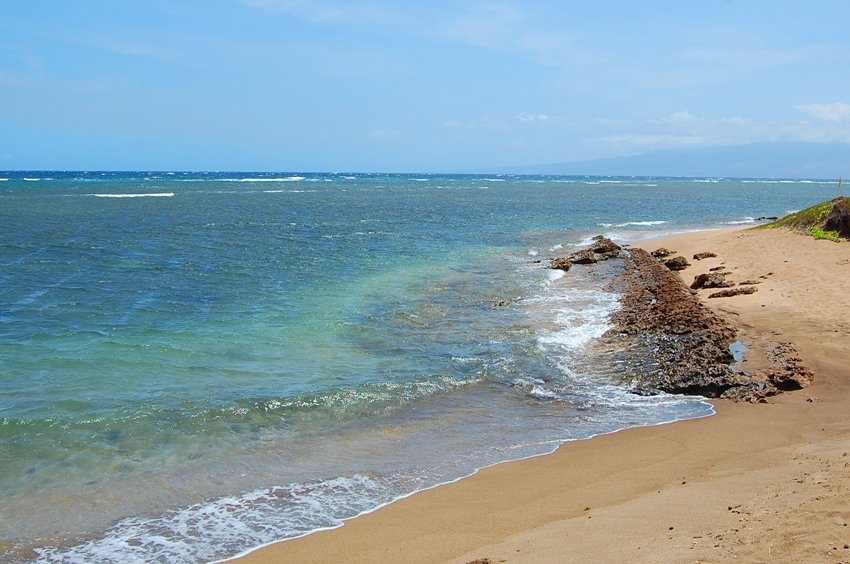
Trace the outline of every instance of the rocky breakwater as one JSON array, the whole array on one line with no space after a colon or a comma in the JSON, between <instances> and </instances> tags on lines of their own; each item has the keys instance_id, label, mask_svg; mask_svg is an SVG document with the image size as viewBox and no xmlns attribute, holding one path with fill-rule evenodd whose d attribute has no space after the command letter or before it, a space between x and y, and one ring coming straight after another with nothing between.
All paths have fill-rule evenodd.
<instances>
[{"instance_id":1,"label":"rocky breakwater","mask_svg":"<svg viewBox=\"0 0 850 564\"><path fill-rule=\"evenodd\" d=\"M769 367L756 373L746 373L738 368L730 347L739 333L730 321L709 309L699 299L663 261L667 257L655 257L641 249L623 249L600 235L589 249L552 261L550 267L566 270L576 264L586 264L614 258L624 261L624 272L610 283L610 289L621 294L621 309L612 315L613 328L602 337L602 348L624 371L619 375L635 394L650 395L662 392L757 401L781 391L802 388L810 381L811 373L795 362L790 363L784 350Z\"/></svg>"}]
</instances>

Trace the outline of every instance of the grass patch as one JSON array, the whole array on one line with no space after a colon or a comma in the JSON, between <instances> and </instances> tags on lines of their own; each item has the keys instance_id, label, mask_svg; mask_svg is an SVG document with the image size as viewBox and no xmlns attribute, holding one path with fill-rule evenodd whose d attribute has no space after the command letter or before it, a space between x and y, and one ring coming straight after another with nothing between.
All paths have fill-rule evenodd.
<instances>
[{"instance_id":1,"label":"grass patch","mask_svg":"<svg viewBox=\"0 0 850 564\"><path fill-rule=\"evenodd\" d=\"M808 232L814 236L817 240L823 239L828 240L839 243L843 241L840 237L837 231L828 231L821 228L813 226L808 229Z\"/></svg>"},{"instance_id":2,"label":"grass patch","mask_svg":"<svg viewBox=\"0 0 850 564\"><path fill-rule=\"evenodd\" d=\"M755 227L755 229L765 229L784 228L812 235L817 239L824 239L836 242L842 242L847 236L848 210L850 210L850 197L840 197L833 200L827 201L798 212L789 215L770 223Z\"/></svg>"}]
</instances>

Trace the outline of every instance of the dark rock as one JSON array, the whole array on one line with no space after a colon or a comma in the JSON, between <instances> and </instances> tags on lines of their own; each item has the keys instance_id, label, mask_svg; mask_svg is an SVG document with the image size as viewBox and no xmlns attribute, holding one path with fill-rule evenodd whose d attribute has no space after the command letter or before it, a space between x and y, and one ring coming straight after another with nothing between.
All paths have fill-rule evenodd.
<instances>
[{"instance_id":1,"label":"dark rock","mask_svg":"<svg viewBox=\"0 0 850 564\"><path fill-rule=\"evenodd\" d=\"M563 270L569 270L569 265L576 264L594 264L606 260L623 256L623 252L620 246L602 235L594 237L592 245L589 248L578 251L566 257L559 258L551 260L550 267Z\"/></svg>"},{"instance_id":2,"label":"dark rock","mask_svg":"<svg viewBox=\"0 0 850 564\"><path fill-rule=\"evenodd\" d=\"M620 256L621 251L621 247L606 237L600 235L593 238L595 243L591 246L591 250L595 253L605 256L607 258L614 258Z\"/></svg>"},{"instance_id":3,"label":"dark rock","mask_svg":"<svg viewBox=\"0 0 850 564\"><path fill-rule=\"evenodd\" d=\"M569 257L564 257L560 258L552 259L550 263L550 269L557 269L565 271L569 271L572 266L572 262L570 261Z\"/></svg>"},{"instance_id":4,"label":"dark rock","mask_svg":"<svg viewBox=\"0 0 850 564\"><path fill-rule=\"evenodd\" d=\"M711 252L701 252L693 255L693 259L696 260L702 260L708 258L713 258L717 256L715 253Z\"/></svg>"},{"instance_id":5,"label":"dark rock","mask_svg":"<svg viewBox=\"0 0 850 564\"><path fill-rule=\"evenodd\" d=\"M695 394L717 397L737 385L742 377L731 370L729 365L734 361L728 347L737 333L730 324L704 306L690 292L677 276L640 249L633 249L627 259L621 310L611 316L615 326L604 338L612 340L617 354L625 356L621 364L627 367L625 378L632 383L631 389L636 393L650 395L660 392Z\"/></svg>"},{"instance_id":6,"label":"dark rock","mask_svg":"<svg viewBox=\"0 0 850 564\"><path fill-rule=\"evenodd\" d=\"M665 258L675 253L675 251L671 251L667 249L662 247L652 251L651 256L658 258Z\"/></svg>"},{"instance_id":7,"label":"dark rock","mask_svg":"<svg viewBox=\"0 0 850 564\"><path fill-rule=\"evenodd\" d=\"M505 307L517 302L522 301L523 297L518 297L514 298L511 298L503 300L499 300L492 303L493 307Z\"/></svg>"},{"instance_id":8,"label":"dark rock","mask_svg":"<svg viewBox=\"0 0 850 564\"><path fill-rule=\"evenodd\" d=\"M850 238L850 202L847 197L834 200L834 207L824 223L823 228L828 231L834 231L838 232L839 236L846 239Z\"/></svg>"},{"instance_id":9,"label":"dark rock","mask_svg":"<svg viewBox=\"0 0 850 564\"><path fill-rule=\"evenodd\" d=\"M585 249L572 254L568 258L569 261L574 264L591 264L599 262L600 256L590 249Z\"/></svg>"},{"instance_id":10,"label":"dark rock","mask_svg":"<svg viewBox=\"0 0 850 564\"><path fill-rule=\"evenodd\" d=\"M710 272L721 271L719 270L724 270L727 268L723 265L721 265L709 269Z\"/></svg>"},{"instance_id":11,"label":"dark rock","mask_svg":"<svg viewBox=\"0 0 850 564\"><path fill-rule=\"evenodd\" d=\"M721 291L710 294L707 298L716 298L731 297L743 294L752 294L756 292L757 288L753 286L738 286L738 287L726 289Z\"/></svg>"},{"instance_id":12,"label":"dark rock","mask_svg":"<svg viewBox=\"0 0 850 564\"><path fill-rule=\"evenodd\" d=\"M668 260L663 264L669 269L675 271L679 271L683 270L691 264L683 257L679 256Z\"/></svg>"},{"instance_id":13,"label":"dark rock","mask_svg":"<svg viewBox=\"0 0 850 564\"><path fill-rule=\"evenodd\" d=\"M762 281L760 280L749 279L740 282L739 285L743 286L750 285L754 285L762 283Z\"/></svg>"},{"instance_id":14,"label":"dark rock","mask_svg":"<svg viewBox=\"0 0 850 564\"><path fill-rule=\"evenodd\" d=\"M812 383L814 377L813 373L802 365L801 360L797 355L796 350L791 343L781 342L776 345L768 354L770 365L768 376L769 381L780 390L786 391L797 390L807 387Z\"/></svg>"},{"instance_id":15,"label":"dark rock","mask_svg":"<svg viewBox=\"0 0 850 564\"><path fill-rule=\"evenodd\" d=\"M728 281L725 278L725 274L721 272L702 273L696 277L690 287L691 289L729 287L734 286L734 282Z\"/></svg>"}]
</instances>

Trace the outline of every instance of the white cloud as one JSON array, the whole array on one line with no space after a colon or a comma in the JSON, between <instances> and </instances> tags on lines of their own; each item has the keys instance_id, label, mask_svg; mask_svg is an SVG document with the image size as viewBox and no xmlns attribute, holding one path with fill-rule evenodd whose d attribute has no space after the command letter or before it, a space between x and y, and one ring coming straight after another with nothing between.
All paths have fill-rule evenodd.
<instances>
[{"instance_id":1,"label":"white cloud","mask_svg":"<svg viewBox=\"0 0 850 564\"><path fill-rule=\"evenodd\" d=\"M539 122L546 121L550 120L550 116L546 114L538 113L519 113L516 117L519 121L524 122Z\"/></svg>"},{"instance_id":2,"label":"white cloud","mask_svg":"<svg viewBox=\"0 0 850 564\"><path fill-rule=\"evenodd\" d=\"M683 123L696 121L700 119L695 116L687 111L679 111L673 113L669 116L665 118L660 119L661 122L670 123Z\"/></svg>"},{"instance_id":3,"label":"white cloud","mask_svg":"<svg viewBox=\"0 0 850 564\"><path fill-rule=\"evenodd\" d=\"M536 126L556 127L562 123L562 118L556 115L534 112L522 112L511 116L505 115L495 117L487 116L465 119L448 119L442 122L443 128L452 129L491 130L516 130Z\"/></svg>"},{"instance_id":4,"label":"white cloud","mask_svg":"<svg viewBox=\"0 0 850 564\"><path fill-rule=\"evenodd\" d=\"M832 122L837 122L850 119L850 104L839 102L833 103L818 103L796 106L797 109L817 119Z\"/></svg>"}]
</instances>

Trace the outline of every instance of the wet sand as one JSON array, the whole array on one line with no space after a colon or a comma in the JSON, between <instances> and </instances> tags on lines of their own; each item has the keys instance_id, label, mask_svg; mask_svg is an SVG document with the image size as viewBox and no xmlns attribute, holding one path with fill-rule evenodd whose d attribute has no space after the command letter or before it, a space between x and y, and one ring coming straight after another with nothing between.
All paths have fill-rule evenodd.
<instances>
[{"instance_id":1,"label":"wet sand","mask_svg":"<svg viewBox=\"0 0 850 564\"><path fill-rule=\"evenodd\" d=\"M347 522L343 527L268 546L244 557L251 562L469 562L480 558L496 562L581 562L623 560L657 562L725 561L736 557L749 561L816 562L850 562L850 504L850 244L822 241L785 231L732 229L694 233L640 243L649 250L664 246L686 257L692 265L679 274L687 283L710 268L723 265L730 280L760 279L757 293L726 298L707 299L714 290L700 290L700 295L711 308L730 317L751 349L744 370L763 365L762 350L775 341L793 342L804 365L815 372L815 384L805 389L769 398L768 403L756 404L714 401L717 416L654 427L634 429L565 444L555 454L495 466L463 480L423 492ZM695 262L693 253L711 251L719 256Z\"/></svg>"}]
</instances>

